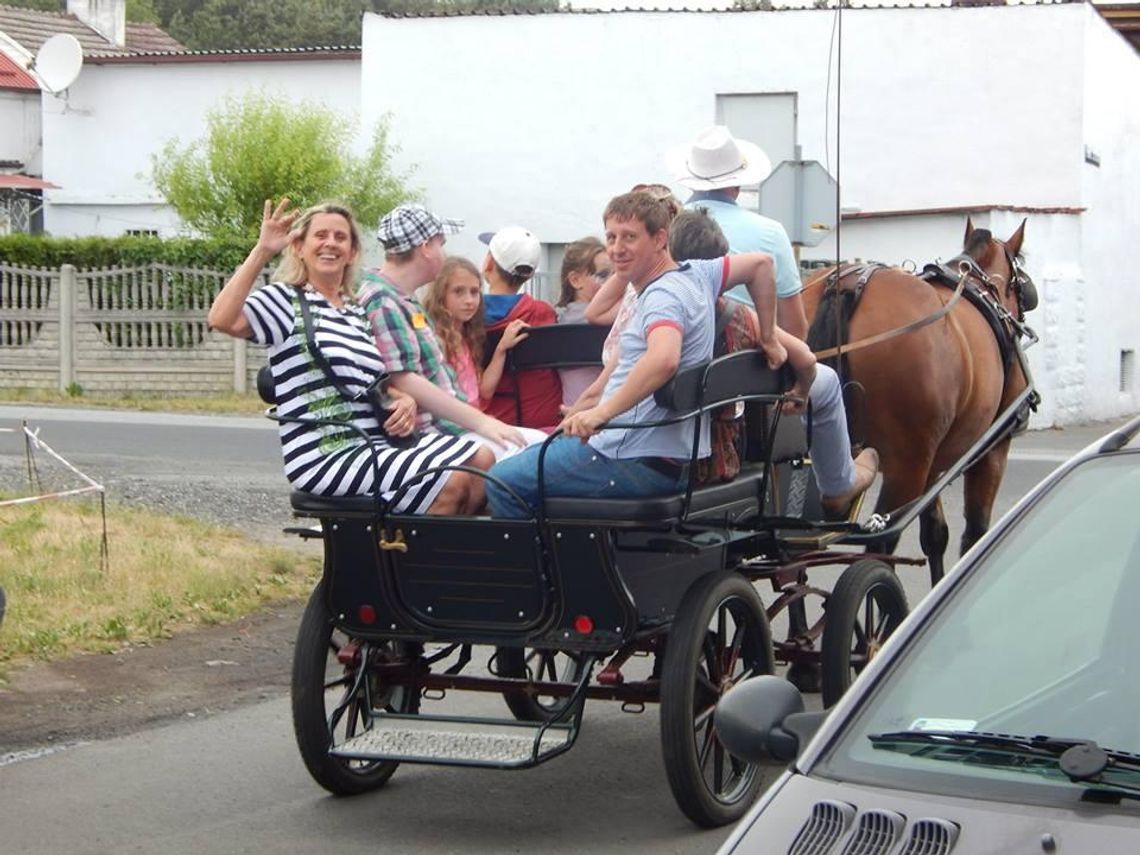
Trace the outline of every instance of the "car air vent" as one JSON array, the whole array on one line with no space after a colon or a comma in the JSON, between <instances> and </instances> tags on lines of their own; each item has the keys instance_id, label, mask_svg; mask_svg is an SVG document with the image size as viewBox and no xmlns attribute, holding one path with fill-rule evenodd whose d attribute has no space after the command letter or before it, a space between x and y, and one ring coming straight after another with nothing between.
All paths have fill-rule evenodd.
<instances>
[{"instance_id":1,"label":"car air vent","mask_svg":"<svg viewBox=\"0 0 1140 855\"><path fill-rule=\"evenodd\" d=\"M810 815L800 830L788 851L788 855L826 855L850 828L856 812L854 806L843 802L827 800L815 803Z\"/></svg>"},{"instance_id":2,"label":"car air vent","mask_svg":"<svg viewBox=\"0 0 1140 855\"><path fill-rule=\"evenodd\" d=\"M959 826L949 821L937 818L925 818L916 820L912 826L910 836L901 855L947 855L952 851L959 834Z\"/></svg>"},{"instance_id":3,"label":"car air vent","mask_svg":"<svg viewBox=\"0 0 1140 855\"><path fill-rule=\"evenodd\" d=\"M843 855L886 855L896 843L905 827L906 821L902 815L889 810L871 810L861 814L855 831L843 851Z\"/></svg>"}]
</instances>

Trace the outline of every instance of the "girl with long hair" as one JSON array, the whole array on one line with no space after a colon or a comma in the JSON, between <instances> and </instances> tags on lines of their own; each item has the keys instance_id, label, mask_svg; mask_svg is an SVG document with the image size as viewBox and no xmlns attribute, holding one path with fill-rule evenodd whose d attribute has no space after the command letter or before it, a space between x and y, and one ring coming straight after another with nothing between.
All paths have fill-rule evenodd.
<instances>
[{"instance_id":1,"label":"girl with long hair","mask_svg":"<svg viewBox=\"0 0 1140 855\"><path fill-rule=\"evenodd\" d=\"M484 365L486 335L481 277L477 268L467 258L449 257L445 261L441 271L428 287L424 304L449 365L455 372L459 388L469 404L483 409L493 396L502 374L507 351L526 338L526 323L519 322L508 325L489 361Z\"/></svg>"}]
</instances>

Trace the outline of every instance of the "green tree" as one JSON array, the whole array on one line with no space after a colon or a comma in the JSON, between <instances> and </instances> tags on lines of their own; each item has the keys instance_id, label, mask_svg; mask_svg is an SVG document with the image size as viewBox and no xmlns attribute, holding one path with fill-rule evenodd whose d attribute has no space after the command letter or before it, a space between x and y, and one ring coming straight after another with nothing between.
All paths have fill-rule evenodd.
<instances>
[{"instance_id":1,"label":"green tree","mask_svg":"<svg viewBox=\"0 0 1140 855\"><path fill-rule=\"evenodd\" d=\"M351 150L356 129L354 123L329 108L310 103L290 103L257 92L240 98L230 97L208 115L205 138L186 145L171 139L152 160L153 182L188 227L208 237L223 239L228 237L257 238L264 199L286 196L301 208L327 199L348 203L366 228L376 224L385 212L413 196L406 185L407 177L393 173L387 123L381 123L373 130L368 148L362 156Z\"/></svg>"},{"instance_id":2,"label":"green tree","mask_svg":"<svg viewBox=\"0 0 1140 855\"><path fill-rule=\"evenodd\" d=\"M180 4L168 4L164 7L172 13L166 25L170 34L192 49L274 48L341 45L360 45L361 18L366 5L365 0L203 0L190 0Z\"/></svg>"}]
</instances>

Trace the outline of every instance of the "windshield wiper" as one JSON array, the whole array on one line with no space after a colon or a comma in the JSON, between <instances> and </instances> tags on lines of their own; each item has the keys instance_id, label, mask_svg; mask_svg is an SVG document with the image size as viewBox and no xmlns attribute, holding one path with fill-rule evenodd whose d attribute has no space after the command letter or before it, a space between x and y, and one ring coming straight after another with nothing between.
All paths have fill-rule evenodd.
<instances>
[{"instance_id":1,"label":"windshield wiper","mask_svg":"<svg viewBox=\"0 0 1140 855\"><path fill-rule=\"evenodd\" d=\"M869 735L868 739L876 749L903 750L915 756L1016 768L1034 768L1057 769L1073 782L1093 784L1083 795L1095 799L1104 797L1140 799L1140 785L1103 780L1103 772L1116 770L1140 771L1140 755L1099 747L1093 740L1044 736L1031 737L970 731L930 730L926 731L898 731Z\"/></svg>"}]
</instances>

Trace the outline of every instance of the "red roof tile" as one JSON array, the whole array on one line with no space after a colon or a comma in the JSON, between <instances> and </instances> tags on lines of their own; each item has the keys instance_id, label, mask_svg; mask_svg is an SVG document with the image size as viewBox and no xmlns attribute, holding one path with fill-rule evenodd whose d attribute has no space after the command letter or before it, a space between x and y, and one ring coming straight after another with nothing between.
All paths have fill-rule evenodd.
<instances>
[{"instance_id":1,"label":"red roof tile","mask_svg":"<svg viewBox=\"0 0 1140 855\"><path fill-rule=\"evenodd\" d=\"M16 90L39 91L39 87L35 79L17 63L4 54L0 52L0 90Z\"/></svg>"}]
</instances>

